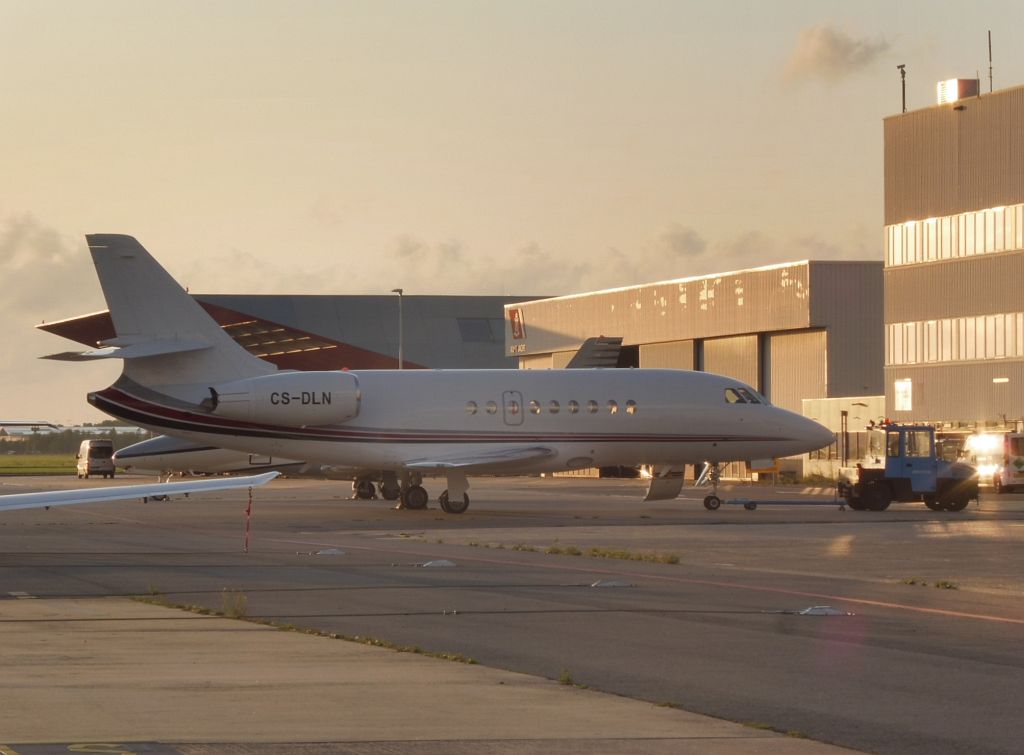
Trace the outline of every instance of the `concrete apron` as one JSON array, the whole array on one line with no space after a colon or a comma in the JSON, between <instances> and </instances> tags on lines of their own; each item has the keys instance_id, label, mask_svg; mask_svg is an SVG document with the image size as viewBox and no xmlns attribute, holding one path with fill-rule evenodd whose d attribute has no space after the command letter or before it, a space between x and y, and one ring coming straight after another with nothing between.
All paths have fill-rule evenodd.
<instances>
[{"instance_id":1,"label":"concrete apron","mask_svg":"<svg viewBox=\"0 0 1024 755\"><path fill-rule=\"evenodd\" d=\"M599 745L602 740L616 740L619 752L628 741L646 751L726 753L839 753L847 750L622 697L574 688L541 678L271 628L237 620L203 616L119 598L0 600L0 666L3 670L0 722L1 744L80 741L161 742L423 742L572 740Z\"/></svg>"}]
</instances>

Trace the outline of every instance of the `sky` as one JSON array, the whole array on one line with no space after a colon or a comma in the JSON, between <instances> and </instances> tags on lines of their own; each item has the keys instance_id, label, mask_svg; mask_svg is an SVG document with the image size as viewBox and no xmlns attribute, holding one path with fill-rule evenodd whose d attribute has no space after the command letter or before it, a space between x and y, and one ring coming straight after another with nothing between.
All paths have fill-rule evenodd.
<instances>
[{"instance_id":1,"label":"sky","mask_svg":"<svg viewBox=\"0 0 1024 755\"><path fill-rule=\"evenodd\" d=\"M806 0L364 0L176 0L0 0L0 418L45 418L64 423L105 418L85 403L85 394L117 379L120 363L61 363L37 359L74 346L34 325L105 308L84 242L85 233L133 234L182 284L199 293L381 294L401 286L407 294L565 294L805 259L882 259L882 119L901 111L899 64L906 64L908 109L933 105L939 79L979 76L988 91L987 31L992 29L995 88L1024 85L1024 48L1009 30L1024 27L1024 3L999 0Z\"/></svg>"}]
</instances>

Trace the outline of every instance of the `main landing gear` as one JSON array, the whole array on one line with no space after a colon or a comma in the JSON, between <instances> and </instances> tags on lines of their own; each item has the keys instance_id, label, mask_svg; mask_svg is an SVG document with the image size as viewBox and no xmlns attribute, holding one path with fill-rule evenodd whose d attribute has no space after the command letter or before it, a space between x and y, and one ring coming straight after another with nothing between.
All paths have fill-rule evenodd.
<instances>
[{"instance_id":1,"label":"main landing gear","mask_svg":"<svg viewBox=\"0 0 1024 755\"><path fill-rule=\"evenodd\" d=\"M398 473L391 471L383 471L378 485L372 477L362 477L352 481L353 498L360 500L376 500L379 496L389 501L399 501L394 508L399 509L421 510L427 508L430 496L422 484L422 474L415 472ZM448 488L439 495L437 500L444 513L455 514L463 513L469 508L470 499L466 491L469 485L464 473L457 470L450 470L447 475Z\"/></svg>"},{"instance_id":2,"label":"main landing gear","mask_svg":"<svg viewBox=\"0 0 1024 755\"><path fill-rule=\"evenodd\" d=\"M463 493L462 501L455 500L450 499L448 490L444 490L439 497L438 501L443 511L453 514L460 514L465 512L468 508L470 501L469 497L467 493Z\"/></svg>"}]
</instances>

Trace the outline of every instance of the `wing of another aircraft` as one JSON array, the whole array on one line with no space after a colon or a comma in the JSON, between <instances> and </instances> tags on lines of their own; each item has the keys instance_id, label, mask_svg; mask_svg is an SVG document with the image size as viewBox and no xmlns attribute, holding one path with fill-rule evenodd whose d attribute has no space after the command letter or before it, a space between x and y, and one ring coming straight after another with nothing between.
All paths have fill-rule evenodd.
<instances>
[{"instance_id":1,"label":"wing of another aircraft","mask_svg":"<svg viewBox=\"0 0 1024 755\"><path fill-rule=\"evenodd\" d=\"M0 419L0 427L49 427L57 430L59 426L53 423L46 421L16 420L6 420Z\"/></svg>"},{"instance_id":2,"label":"wing of another aircraft","mask_svg":"<svg viewBox=\"0 0 1024 755\"><path fill-rule=\"evenodd\" d=\"M565 369L590 368L616 368L621 350L623 337L607 337L601 336L586 339L575 354L566 365Z\"/></svg>"},{"instance_id":3,"label":"wing of another aircraft","mask_svg":"<svg viewBox=\"0 0 1024 755\"><path fill-rule=\"evenodd\" d=\"M455 469L467 470L478 469L486 469L490 471L500 471L505 465L511 470L521 467L523 463L549 458L555 455L554 449L541 446L535 446L476 453L469 455L464 454L445 457L418 459L407 462L404 466L411 470L425 471L430 470Z\"/></svg>"},{"instance_id":4,"label":"wing of another aircraft","mask_svg":"<svg viewBox=\"0 0 1024 755\"><path fill-rule=\"evenodd\" d=\"M0 511L90 503L158 496L164 496L258 486L266 483L278 476L279 472L270 472L246 477L235 477L168 483L159 483L111 487L76 489L72 490L5 495L0 497Z\"/></svg>"}]
</instances>

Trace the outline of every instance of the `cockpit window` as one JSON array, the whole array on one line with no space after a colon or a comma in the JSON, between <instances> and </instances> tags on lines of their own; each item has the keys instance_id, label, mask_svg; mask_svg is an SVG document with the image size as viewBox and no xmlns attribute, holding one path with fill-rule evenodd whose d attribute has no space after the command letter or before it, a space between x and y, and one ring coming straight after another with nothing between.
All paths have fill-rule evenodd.
<instances>
[{"instance_id":1,"label":"cockpit window","mask_svg":"<svg viewBox=\"0 0 1024 755\"><path fill-rule=\"evenodd\" d=\"M737 388L736 390L743 396L747 403L759 404L761 402L756 395L752 392L744 388Z\"/></svg>"},{"instance_id":2,"label":"cockpit window","mask_svg":"<svg viewBox=\"0 0 1024 755\"><path fill-rule=\"evenodd\" d=\"M755 392L749 389L743 387L725 388L725 396L727 403L734 404L744 404L746 403L755 404L768 403L765 399Z\"/></svg>"}]
</instances>

